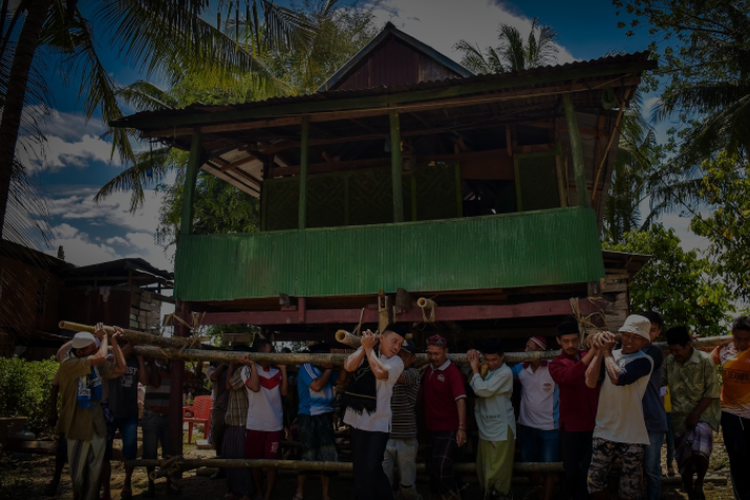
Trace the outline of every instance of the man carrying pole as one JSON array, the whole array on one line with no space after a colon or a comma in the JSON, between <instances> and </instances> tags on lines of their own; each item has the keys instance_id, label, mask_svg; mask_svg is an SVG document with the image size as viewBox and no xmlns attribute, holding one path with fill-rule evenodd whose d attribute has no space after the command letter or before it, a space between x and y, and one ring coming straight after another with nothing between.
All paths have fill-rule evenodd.
<instances>
[{"instance_id":1,"label":"man carrying pole","mask_svg":"<svg viewBox=\"0 0 750 500\"><path fill-rule=\"evenodd\" d=\"M480 352L475 350L469 351L468 356L472 371L470 385L477 397L475 413L480 437L476 463L477 472L484 499L512 499L511 484L516 430L514 410L510 399L513 391L513 374L510 368L504 364L504 351L500 339L487 339L482 343L481 350L489 369L484 378L480 374Z\"/></svg>"},{"instance_id":2,"label":"man carrying pole","mask_svg":"<svg viewBox=\"0 0 750 500\"><path fill-rule=\"evenodd\" d=\"M351 427L351 442L353 454L354 480L354 499L359 500L393 500L393 493L383 467L384 454L391 429L391 398L394 386L403 372L404 363L398 355L406 335L405 329L399 325L391 324L385 327L379 339L369 329L363 333L361 339L361 347L347 358L344 366L345 370L353 374L346 390L343 403L346 407L344 422Z\"/></svg>"},{"instance_id":3,"label":"man carrying pole","mask_svg":"<svg viewBox=\"0 0 750 500\"><path fill-rule=\"evenodd\" d=\"M677 326L665 332L670 353L666 358L662 384L669 386L672 406L671 416L674 432L676 457L683 484L690 500L704 500L703 481L707 472L713 445L713 431L717 431L721 418L719 382L714 363L709 355L692 347L692 338L685 326Z\"/></svg>"},{"instance_id":4,"label":"man carrying pole","mask_svg":"<svg viewBox=\"0 0 750 500\"><path fill-rule=\"evenodd\" d=\"M94 335L87 332L80 332L75 335L71 347L61 364L58 371L62 404L58 426L58 433L66 435L68 451L68 460L75 498L82 500L97 500L99 493L99 480L105 452L107 430L101 405L103 386L102 378L111 378L125 372L126 366L117 341L121 335L120 330L111 335L116 365L107 362L109 339L101 323L97 323ZM98 348L96 342L97 338L100 342Z\"/></svg>"},{"instance_id":5,"label":"man carrying pole","mask_svg":"<svg viewBox=\"0 0 750 500\"><path fill-rule=\"evenodd\" d=\"M463 376L459 369L447 358L448 352L447 338L437 334L427 338L427 352L430 365L425 371L423 383L424 393L425 422L430 438L430 454L429 459L430 483L432 500L455 500L461 498L453 467L459 447L465 446L467 437L466 428L466 395Z\"/></svg>"}]
</instances>

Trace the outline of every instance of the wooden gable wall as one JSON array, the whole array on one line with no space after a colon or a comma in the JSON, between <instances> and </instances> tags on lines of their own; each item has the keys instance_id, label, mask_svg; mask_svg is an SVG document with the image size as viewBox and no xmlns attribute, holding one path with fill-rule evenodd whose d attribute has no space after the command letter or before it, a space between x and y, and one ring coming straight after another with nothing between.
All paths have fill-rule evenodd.
<instances>
[{"instance_id":1,"label":"wooden gable wall","mask_svg":"<svg viewBox=\"0 0 750 500\"><path fill-rule=\"evenodd\" d=\"M413 84L421 82L461 77L444 65L394 37L390 36L357 67L331 90L350 90L370 88L382 86L392 87Z\"/></svg>"}]
</instances>

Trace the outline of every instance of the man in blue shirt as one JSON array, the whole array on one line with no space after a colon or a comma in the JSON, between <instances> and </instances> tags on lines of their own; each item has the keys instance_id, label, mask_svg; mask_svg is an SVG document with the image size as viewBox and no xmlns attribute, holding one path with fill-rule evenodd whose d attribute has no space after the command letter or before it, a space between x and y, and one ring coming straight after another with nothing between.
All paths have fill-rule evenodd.
<instances>
[{"instance_id":1,"label":"man in blue shirt","mask_svg":"<svg viewBox=\"0 0 750 500\"><path fill-rule=\"evenodd\" d=\"M338 378L338 373L334 373L332 365L328 364L317 366L308 363L301 366L299 370L297 383L299 399L298 424L299 432L303 447L302 461L338 461L338 455L335 443L333 424L333 405L334 393L333 388ZM298 475L297 490L293 500L302 500L304 496L304 487L307 477L305 471L300 471ZM329 500L330 473L321 472L322 499ZM310 353L330 353L330 345L322 343L309 346Z\"/></svg>"}]
</instances>

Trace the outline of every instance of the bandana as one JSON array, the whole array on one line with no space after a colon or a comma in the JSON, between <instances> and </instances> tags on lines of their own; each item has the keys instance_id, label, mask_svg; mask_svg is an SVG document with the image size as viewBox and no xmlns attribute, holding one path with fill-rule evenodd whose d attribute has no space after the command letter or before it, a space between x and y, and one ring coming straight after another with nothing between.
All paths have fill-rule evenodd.
<instances>
[{"instance_id":1,"label":"bandana","mask_svg":"<svg viewBox=\"0 0 750 500\"><path fill-rule=\"evenodd\" d=\"M443 337L441 335L435 334L427 339L427 346L434 346L442 348L446 348L447 346L447 340Z\"/></svg>"},{"instance_id":2,"label":"bandana","mask_svg":"<svg viewBox=\"0 0 750 500\"><path fill-rule=\"evenodd\" d=\"M547 344L546 340L542 337L538 336L534 336L530 338L530 340L540 347L545 350L547 349Z\"/></svg>"},{"instance_id":3,"label":"bandana","mask_svg":"<svg viewBox=\"0 0 750 500\"><path fill-rule=\"evenodd\" d=\"M102 400L102 382L99 371L96 367L92 367L90 373L79 378L77 382L77 400L81 409L92 409L91 401L96 402ZM72 347L65 356L66 359L75 356Z\"/></svg>"}]
</instances>

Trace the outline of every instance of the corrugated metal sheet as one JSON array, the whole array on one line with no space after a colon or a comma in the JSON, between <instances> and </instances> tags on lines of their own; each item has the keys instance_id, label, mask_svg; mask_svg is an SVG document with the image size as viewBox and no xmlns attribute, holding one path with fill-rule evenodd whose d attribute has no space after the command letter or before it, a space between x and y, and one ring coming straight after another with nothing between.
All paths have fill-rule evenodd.
<instances>
[{"instance_id":1,"label":"corrugated metal sheet","mask_svg":"<svg viewBox=\"0 0 750 500\"><path fill-rule=\"evenodd\" d=\"M214 301L278 296L280 292L298 297L373 294L382 289L391 294L400 286L411 292L431 292L548 285L596 281L605 276L595 214L593 210L576 207L515 214L421 222L285 231L239 235L181 235L176 258L176 296L186 301Z\"/></svg>"},{"instance_id":2,"label":"corrugated metal sheet","mask_svg":"<svg viewBox=\"0 0 750 500\"><path fill-rule=\"evenodd\" d=\"M437 89L483 82L498 82L519 80L519 87L528 86L527 77L543 76L566 72L571 70L595 68L601 66L625 64L648 61L649 51L630 54L614 55L586 61L577 61L559 65L542 66L526 70L496 74L480 75L462 78L451 78L390 87L385 86L362 89L324 91L298 96L275 97L260 101L215 106L198 103L179 109L169 109L153 111L143 111L112 122L122 126L128 126L129 121L155 117L177 117L175 123L179 123L179 118L201 112L209 114L225 111L261 108L278 105L302 103L385 95L414 91ZM137 128L143 131L151 130L150 126L144 125Z\"/></svg>"}]
</instances>

